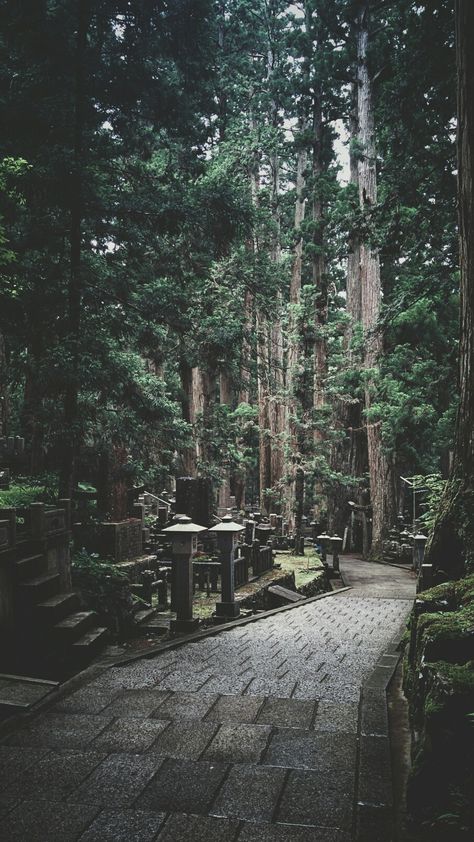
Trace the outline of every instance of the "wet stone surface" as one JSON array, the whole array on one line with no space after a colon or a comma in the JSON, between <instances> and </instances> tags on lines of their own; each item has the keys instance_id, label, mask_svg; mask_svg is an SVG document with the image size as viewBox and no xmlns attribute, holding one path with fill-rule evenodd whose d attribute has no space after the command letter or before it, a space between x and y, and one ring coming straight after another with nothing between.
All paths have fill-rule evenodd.
<instances>
[{"instance_id":1,"label":"wet stone surface","mask_svg":"<svg viewBox=\"0 0 474 842\"><path fill-rule=\"evenodd\" d=\"M46 842L64 842L77 839L78 835L88 826L97 813L97 809L91 806L83 805L71 805L58 802L38 801L23 801L3 819L1 829L3 842Z\"/></svg>"},{"instance_id":2,"label":"wet stone surface","mask_svg":"<svg viewBox=\"0 0 474 842\"><path fill-rule=\"evenodd\" d=\"M0 840L10 842L192 842L350 842L353 828L358 828L357 842L384 837L391 795L387 787L389 761L383 686L395 662L393 644L409 612L415 587L406 571L340 559L355 589L293 608L122 666L107 668L85 684L30 718L24 728L11 729L0 740ZM366 695L361 702L361 686L370 678ZM356 777L357 739L360 746L358 773ZM356 804L362 792L365 805Z\"/></svg>"},{"instance_id":3,"label":"wet stone surface","mask_svg":"<svg viewBox=\"0 0 474 842\"><path fill-rule=\"evenodd\" d=\"M148 786L138 801L138 806L148 809L187 813L206 814L227 771L227 767L223 764L166 759L157 774Z\"/></svg>"},{"instance_id":4,"label":"wet stone surface","mask_svg":"<svg viewBox=\"0 0 474 842\"><path fill-rule=\"evenodd\" d=\"M269 726L260 725L230 724L224 724L219 727L218 732L206 750L204 757L209 760L231 763L258 763L267 745L271 730Z\"/></svg>"},{"instance_id":5,"label":"wet stone surface","mask_svg":"<svg viewBox=\"0 0 474 842\"><path fill-rule=\"evenodd\" d=\"M286 771L282 769L273 769L260 766L236 765L232 769L212 809L212 814L231 817L251 821L270 822L275 812L280 794L285 780Z\"/></svg>"},{"instance_id":6,"label":"wet stone surface","mask_svg":"<svg viewBox=\"0 0 474 842\"><path fill-rule=\"evenodd\" d=\"M158 842L194 842L227 842L234 839L238 829L238 822L226 819L182 814L176 814L169 817L163 830L158 837Z\"/></svg>"},{"instance_id":7,"label":"wet stone surface","mask_svg":"<svg viewBox=\"0 0 474 842\"><path fill-rule=\"evenodd\" d=\"M166 817L164 813L147 812L138 810L112 811L105 810L100 813L89 828L80 837L80 842L151 842L156 839L157 834L163 824Z\"/></svg>"}]
</instances>

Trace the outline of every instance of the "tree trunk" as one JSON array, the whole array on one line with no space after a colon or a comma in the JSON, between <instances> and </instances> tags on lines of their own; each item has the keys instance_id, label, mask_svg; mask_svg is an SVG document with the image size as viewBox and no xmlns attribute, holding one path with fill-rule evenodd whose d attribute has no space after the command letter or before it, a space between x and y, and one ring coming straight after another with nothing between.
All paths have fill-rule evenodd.
<instances>
[{"instance_id":1,"label":"tree trunk","mask_svg":"<svg viewBox=\"0 0 474 842\"><path fill-rule=\"evenodd\" d=\"M6 436L8 432L9 401L8 394L8 373L6 351L5 341L2 333L0 333L0 437Z\"/></svg>"},{"instance_id":2,"label":"tree trunk","mask_svg":"<svg viewBox=\"0 0 474 842\"><path fill-rule=\"evenodd\" d=\"M267 492L271 490L272 484L271 462L272 446L269 413L270 389L269 341L267 319L260 311L257 315L257 370L258 404L259 442L259 473L260 507L262 512L267 513L269 509L269 500Z\"/></svg>"},{"instance_id":3,"label":"tree trunk","mask_svg":"<svg viewBox=\"0 0 474 842\"><path fill-rule=\"evenodd\" d=\"M289 300L290 305L288 320L288 344L286 378L287 400L287 432L288 436L286 473L287 479L286 510L285 514L290 526L293 526L295 494L295 461L299 452L299 442L297 416L298 410L298 398L300 375L300 357L302 353L300 330L300 319L298 311L301 298L303 248L302 224L305 216L306 204L305 192L306 184L307 150L303 139L297 154L296 183L296 196L294 222L296 240L294 248ZM300 135L304 136L307 126L307 119L304 114L300 122Z\"/></svg>"},{"instance_id":4,"label":"tree trunk","mask_svg":"<svg viewBox=\"0 0 474 842\"><path fill-rule=\"evenodd\" d=\"M349 249L347 269L346 304L349 320L345 337L345 343L351 357L350 345L354 326L361 322L362 314L360 267L360 247L358 231L354 227L349 236ZM352 104L349 123L350 137L351 142L356 140L359 134L358 119L358 85L354 82L352 86ZM358 159L351 144L349 153L350 173L350 183L359 189Z\"/></svg>"},{"instance_id":5,"label":"tree trunk","mask_svg":"<svg viewBox=\"0 0 474 842\"><path fill-rule=\"evenodd\" d=\"M206 432L208 427L208 417L211 399L211 378L208 372L203 368L197 366L192 369L191 396L191 411L195 432L196 457L199 469L199 463L204 463L209 461Z\"/></svg>"},{"instance_id":6,"label":"tree trunk","mask_svg":"<svg viewBox=\"0 0 474 842\"><path fill-rule=\"evenodd\" d=\"M219 388L220 404L227 406L231 409L233 393L231 379L227 373L221 371L219 377ZM218 504L220 508L230 508L230 496L231 492L230 481L230 471L228 467L224 465L223 472L222 481L219 489Z\"/></svg>"},{"instance_id":7,"label":"tree trunk","mask_svg":"<svg viewBox=\"0 0 474 842\"><path fill-rule=\"evenodd\" d=\"M77 33L75 67L75 104L73 169L70 188L71 205L70 210L70 268L68 288L68 334L72 364L64 399L64 442L60 481L60 495L65 498L71 498L76 480L76 465L79 440L78 421L78 413L81 315L83 286L81 258L82 242L84 128L85 114L85 57L90 11L90 0L77 0Z\"/></svg>"},{"instance_id":8,"label":"tree trunk","mask_svg":"<svg viewBox=\"0 0 474 842\"><path fill-rule=\"evenodd\" d=\"M323 203L321 195L321 179L323 172L323 137L321 95L319 91L315 91L313 106L313 156L312 167L313 185L312 218L313 224L312 279L315 290L315 306L314 321L315 333L313 357L313 404L316 419L321 420L318 416L325 403L325 383L327 363L326 337L325 333L328 313L328 295L324 256L324 234ZM320 428L315 428L314 433L314 440L317 444L325 438Z\"/></svg>"},{"instance_id":9,"label":"tree trunk","mask_svg":"<svg viewBox=\"0 0 474 842\"><path fill-rule=\"evenodd\" d=\"M357 45L358 67L358 116L360 153L358 167L360 208L368 220L377 202L376 154L375 145L372 88L367 59L369 36L369 1L363 0L358 14ZM371 554L375 559L381 555L383 538L394 516L394 505L389 463L383 450L381 421L370 417L367 421L368 460L372 510L372 541ZM364 366L366 370L376 370L382 351L382 338L379 326L381 295L380 266L378 253L367 236L360 244L360 267L362 322L365 341ZM376 385L371 377L365 388L365 405L367 413L371 409Z\"/></svg>"},{"instance_id":10,"label":"tree trunk","mask_svg":"<svg viewBox=\"0 0 474 842\"><path fill-rule=\"evenodd\" d=\"M22 429L29 452L30 471L32 475L39 475L44 469L44 430L42 417L43 401L43 394L41 386L41 379L39 373L39 362L40 352L37 340L33 339L27 351L27 355L23 404L21 416Z\"/></svg>"},{"instance_id":11,"label":"tree trunk","mask_svg":"<svg viewBox=\"0 0 474 842\"><path fill-rule=\"evenodd\" d=\"M277 314L268 330L268 339L269 343L268 356L269 371L268 416L270 451L270 487L276 491L284 474L284 439L286 431L286 414L283 399L284 382L283 371L283 337L281 319L282 300L280 291L277 295ZM275 134L274 144L270 157L271 183L271 211L273 226L271 253L271 259L274 264L279 264L281 257L280 169L279 151L276 138L278 130L278 103L273 96L271 103L270 121ZM268 49L268 83L270 88L277 64L273 43Z\"/></svg>"},{"instance_id":12,"label":"tree trunk","mask_svg":"<svg viewBox=\"0 0 474 842\"><path fill-rule=\"evenodd\" d=\"M192 389L192 369L182 356L180 363L180 376L183 395L182 404L182 412L184 420L192 427L191 434L193 439L192 443L183 450L182 457L183 474L189 476L195 476L197 472L196 455L196 448L194 442L194 425L195 417L194 408L192 402L193 398Z\"/></svg>"},{"instance_id":13,"label":"tree trunk","mask_svg":"<svg viewBox=\"0 0 474 842\"><path fill-rule=\"evenodd\" d=\"M474 55L471 41L474 30L474 6L471 0L456 0L456 45L458 132L457 136L460 267L460 311L459 404L456 424L455 447L452 472L427 549L425 561L433 565L439 579L458 577L474 570L474 196L473 177L474 155Z\"/></svg>"}]
</instances>

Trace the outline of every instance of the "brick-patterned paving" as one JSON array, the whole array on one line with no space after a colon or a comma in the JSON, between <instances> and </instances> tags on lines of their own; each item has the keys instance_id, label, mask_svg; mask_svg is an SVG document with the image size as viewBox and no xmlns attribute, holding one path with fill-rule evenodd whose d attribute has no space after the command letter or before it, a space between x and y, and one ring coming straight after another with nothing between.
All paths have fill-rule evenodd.
<instances>
[{"instance_id":1,"label":"brick-patterned paving","mask_svg":"<svg viewBox=\"0 0 474 842\"><path fill-rule=\"evenodd\" d=\"M352 838L360 688L408 616L414 587L407 572L392 568L387 580L387 568L343 560L355 589L312 602L127 665L110 669L3 739L0 749L0 836L1 840L108 842L194 841L259 842L347 842ZM367 577L372 576L374 596L368 595ZM358 592L356 563L363 581Z\"/></svg>"}]
</instances>

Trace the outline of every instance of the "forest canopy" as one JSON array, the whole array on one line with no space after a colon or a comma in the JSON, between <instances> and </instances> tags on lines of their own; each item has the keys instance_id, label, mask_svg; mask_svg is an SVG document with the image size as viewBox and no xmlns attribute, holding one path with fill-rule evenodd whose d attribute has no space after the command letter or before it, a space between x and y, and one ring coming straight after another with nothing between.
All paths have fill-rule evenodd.
<instances>
[{"instance_id":1,"label":"forest canopy","mask_svg":"<svg viewBox=\"0 0 474 842\"><path fill-rule=\"evenodd\" d=\"M70 496L80 480L101 488L104 510L111 513L110 480L118 472L156 492L179 474L211 476L221 505L254 503L264 510L295 511L295 474L302 467L306 478L306 508L340 535L349 501L372 505L373 554L379 553L385 532L403 504L403 477L449 474L458 394L459 266L456 202L456 80L453 3L448 0L373 2L366 0L245 0L150 2L139 0L1 0L0 5L0 117L2 128L0 181L0 436L25 436L30 475L58 472L62 496Z\"/></svg>"}]
</instances>

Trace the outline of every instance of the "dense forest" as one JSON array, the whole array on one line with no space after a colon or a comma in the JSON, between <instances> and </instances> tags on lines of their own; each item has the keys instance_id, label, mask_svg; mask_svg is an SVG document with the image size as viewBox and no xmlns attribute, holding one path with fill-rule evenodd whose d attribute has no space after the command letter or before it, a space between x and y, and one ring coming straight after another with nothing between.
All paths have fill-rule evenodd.
<instances>
[{"instance_id":1,"label":"dense forest","mask_svg":"<svg viewBox=\"0 0 474 842\"><path fill-rule=\"evenodd\" d=\"M341 535L349 503L372 506L372 556L379 557L386 532L404 507L404 478L427 477L437 491L460 460L455 435L458 389L460 267L457 209L455 16L452 0L331 0L173 0L18 0L0 5L0 116L2 127L0 177L0 437L24 436L30 475L58 474L61 497L70 497L80 480L96 486L103 512L116 519L124 514L121 486L135 482L157 492L180 475L211 476L221 506L252 504L293 517L300 503L298 477L305 477L305 511ZM472 359L472 316L463 326L464 359ZM472 406L465 419L472 471Z\"/></svg>"}]
</instances>

